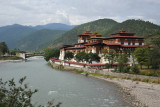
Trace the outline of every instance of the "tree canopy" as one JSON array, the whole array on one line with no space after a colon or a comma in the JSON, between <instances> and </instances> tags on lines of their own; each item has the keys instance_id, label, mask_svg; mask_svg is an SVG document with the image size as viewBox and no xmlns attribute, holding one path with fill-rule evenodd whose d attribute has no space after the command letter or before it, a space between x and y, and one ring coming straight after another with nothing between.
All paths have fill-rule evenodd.
<instances>
[{"instance_id":1,"label":"tree canopy","mask_svg":"<svg viewBox=\"0 0 160 107\"><path fill-rule=\"evenodd\" d=\"M134 52L134 54L136 58L138 63L140 64L142 70L142 65L144 65L147 61L148 63L149 57L149 48L147 47L138 47L140 48L136 48Z\"/></svg>"},{"instance_id":2,"label":"tree canopy","mask_svg":"<svg viewBox=\"0 0 160 107\"><path fill-rule=\"evenodd\" d=\"M60 50L58 49L46 49L44 52L45 54L44 58L47 62L50 58L54 57L58 58L60 53Z\"/></svg>"},{"instance_id":3,"label":"tree canopy","mask_svg":"<svg viewBox=\"0 0 160 107\"><path fill-rule=\"evenodd\" d=\"M4 54L9 52L8 46L7 46L5 42L0 42L0 51L4 56Z\"/></svg>"},{"instance_id":4,"label":"tree canopy","mask_svg":"<svg viewBox=\"0 0 160 107\"><path fill-rule=\"evenodd\" d=\"M0 81L0 107L32 107L36 106L31 103L31 99L33 95L34 94L38 92L38 90L37 89L33 90L29 89L27 84L24 83L24 82L26 78L27 77L24 77L19 80L19 84L16 84L14 80L15 79L8 80L10 81L3 82L1 78ZM53 106L53 101L49 101L51 102L48 102L47 107L60 107L60 105L61 103L56 104L58 105ZM45 107L40 105L39 105L39 107Z\"/></svg>"},{"instance_id":5,"label":"tree canopy","mask_svg":"<svg viewBox=\"0 0 160 107\"><path fill-rule=\"evenodd\" d=\"M74 56L72 52L66 52L64 58L64 59L71 60Z\"/></svg>"},{"instance_id":6,"label":"tree canopy","mask_svg":"<svg viewBox=\"0 0 160 107\"><path fill-rule=\"evenodd\" d=\"M85 61L89 63L93 63L91 62L94 61L99 62L100 60L100 58L97 53L90 53L81 52L77 53L75 57L76 61L80 62L84 62Z\"/></svg>"}]
</instances>

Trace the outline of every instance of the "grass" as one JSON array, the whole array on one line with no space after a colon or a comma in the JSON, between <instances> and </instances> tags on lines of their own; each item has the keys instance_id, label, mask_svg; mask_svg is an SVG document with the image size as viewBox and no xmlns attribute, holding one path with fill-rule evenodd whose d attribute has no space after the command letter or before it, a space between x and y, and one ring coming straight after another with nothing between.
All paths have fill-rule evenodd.
<instances>
[{"instance_id":1,"label":"grass","mask_svg":"<svg viewBox=\"0 0 160 107\"><path fill-rule=\"evenodd\" d=\"M144 70L140 70L140 74L139 72L140 75L151 76L155 76L156 77L160 75L160 72L158 70L146 69Z\"/></svg>"},{"instance_id":2,"label":"grass","mask_svg":"<svg viewBox=\"0 0 160 107\"><path fill-rule=\"evenodd\" d=\"M107 75L96 73L88 73L94 76L101 76L106 77L111 79L114 78L118 78L115 76Z\"/></svg>"},{"instance_id":3,"label":"grass","mask_svg":"<svg viewBox=\"0 0 160 107\"><path fill-rule=\"evenodd\" d=\"M149 80L148 78L145 78L140 81L145 82L147 82L148 84Z\"/></svg>"},{"instance_id":4,"label":"grass","mask_svg":"<svg viewBox=\"0 0 160 107\"><path fill-rule=\"evenodd\" d=\"M108 75L101 74L97 73L88 73L94 76L101 76L106 77L111 79L115 78L120 79L125 79L129 80L136 81L136 84L139 84L139 82L144 82L149 83L149 82L153 83L160 84L160 80L156 79L155 79L151 81L150 82L148 78L140 79L142 78L133 77L129 78L131 77L119 77Z\"/></svg>"},{"instance_id":5,"label":"grass","mask_svg":"<svg viewBox=\"0 0 160 107\"><path fill-rule=\"evenodd\" d=\"M84 71L80 71L76 70L75 72L79 74L84 73Z\"/></svg>"},{"instance_id":6,"label":"grass","mask_svg":"<svg viewBox=\"0 0 160 107\"><path fill-rule=\"evenodd\" d=\"M152 83L160 84L160 81L155 79L151 81L153 82Z\"/></svg>"}]
</instances>

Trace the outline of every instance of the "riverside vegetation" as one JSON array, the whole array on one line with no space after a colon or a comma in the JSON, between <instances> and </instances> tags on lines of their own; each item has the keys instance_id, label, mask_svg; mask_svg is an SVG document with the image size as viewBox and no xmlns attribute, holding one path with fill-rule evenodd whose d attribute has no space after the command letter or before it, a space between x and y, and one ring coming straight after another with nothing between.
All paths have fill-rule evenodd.
<instances>
[{"instance_id":1,"label":"riverside vegetation","mask_svg":"<svg viewBox=\"0 0 160 107\"><path fill-rule=\"evenodd\" d=\"M21 50L9 50L9 49L5 42L0 42L0 60L20 60L18 59L22 60L22 58L18 56L16 56L16 53L20 51Z\"/></svg>"}]
</instances>

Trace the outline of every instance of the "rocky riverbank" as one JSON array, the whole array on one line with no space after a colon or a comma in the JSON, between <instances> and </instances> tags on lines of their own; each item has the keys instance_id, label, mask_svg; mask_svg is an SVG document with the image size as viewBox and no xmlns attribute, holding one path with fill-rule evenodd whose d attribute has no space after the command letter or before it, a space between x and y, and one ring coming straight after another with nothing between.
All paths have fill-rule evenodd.
<instances>
[{"instance_id":1,"label":"rocky riverbank","mask_svg":"<svg viewBox=\"0 0 160 107\"><path fill-rule=\"evenodd\" d=\"M96 76L90 75L90 76L100 79L111 82L115 83L122 87L122 88L125 92L130 94L130 95L135 97L137 103L136 105L140 107L159 107L160 103L160 86L159 84L147 83L141 82L131 81L133 80L119 79L117 78L111 79L100 76Z\"/></svg>"},{"instance_id":2,"label":"rocky riverbank","mask_svg":"<svg viewBox=\"0 0 160 107\"><path fill-rule=\"evenodd\" d=\"M133 98L135 99L131 100L131 101L135 106L136 107L159 107L160 103L160 84L148 83L138 81L134 81L125 79L123 79L120 77L113 78L109 78L105 76L97 75L96 76L91 74L89 74L89 76L104 80L110 82L117 84L121 87L126 94ZM65 66L63 69L67 71L81 70L81 68L80 68ZM56 64L51 63L52 67L54 68L58 68L58 66L60 65ZM128 100L127 98L126 100Z\"/></svg>"}]
</instances>

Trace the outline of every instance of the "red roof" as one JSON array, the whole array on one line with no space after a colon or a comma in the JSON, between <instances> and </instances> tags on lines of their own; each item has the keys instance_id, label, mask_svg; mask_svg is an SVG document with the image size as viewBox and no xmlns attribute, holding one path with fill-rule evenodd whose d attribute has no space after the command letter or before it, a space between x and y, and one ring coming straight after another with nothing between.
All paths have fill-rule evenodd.
<instances>
[{"instance_id":1,"label":"red roof","mask_svg":"<svg viewBox=\"0 0 160 107\"><path fill-rule=\"evenodd\" d=\"M121 47L133 47L131 48L141 47L138 45L121 45Z\"/></svg>"},{"instance_id":2,"label":"red roof","mask_svg":"<svg viewBox=\"0 0 160 107\"><path fill-rule=\"evenodd\" d=\"M116 43L105 43L103 44L110 45L120 45L122 44Z\"/></svg>"},{"instance_id":3,"label":"red roof","mask_svg":"<svg viewBox=\"0 0 160 107\"><path fill-rule=\"evenodd\" d=\"M106 64L87 64L87 66L104 66Z\"/></svg>"},{"instance_id":4,"label":"red roof","mask_svg":"<svg viewBox=\"0 0 160 107\"><path fill-rule=\"evenodd\" d=\"M70 47L66 48L66 50L73 49L84 49L86 47L83 46L81 47Z\"/></svg>"},{"instance_id":5,"label":"red roof","mask_svg":"<svg viewBox=\"0 0 160 107\"><path fill-rule=\"evenodd\" d=\"M134 35L135 33L124 32L121 32L117 33L112 33L111 35L121 34L125 34Z\"/></svg>"},{"instance_id":6,"label":"red roof","mask_svg":"<svg viewBox=\"0 0 160 107\"><path fill-rule=\"evenodd\" d=\"M84 42L82 43L75 43L72 45L78 45L81 44L79 45L84 44L88 42Z\"/></svg>"},{"instance_id":7,"label":"red roof","mask_svg":"<svg viewBox=\"0 0 160 107\"><path fill-rule=\"evenodd\" d=\"M79 65L87 65L85 63L81 63L69 61L64 61L67 63Z\"/></svg>"},{"instance_id":8,"label":"red roof","mask_svg":"<svg viewBox=\"0 0 160 107\"><path fill-rule=\"evenodd\" d=\"M143 39L144 37L132 36L110 36L112 37L107 37L102 39L106 39L119 38L132 38Z\"/></svg>"},{"instance_id":9,"label":"red roof","mask_svg":"<svg viewBox=\"0 0 160 107\"><path fill-rule=\"evenodd\" d=\"M62 45L64 46L60 47L60 49L70 47L72 47L72 45Z\"/></svg>"},{"instance_id":10,"label":"red roof","mask_svg":"<svg viewBox=\"0 0 160 107\"><path fill-rule=\"evenodd\" d=\"M57 58L53 57L55 58L50 58L50 60L51 60L54 61L52 60L57 60Z\"/></svg>"},{"instance_id":11,"label":"red roof","mask_svg":"<svg viewBox=\"0 0 160 107\"><path fill-rule=\"evenodd\" d=\"M121 45L121 47L134 47L132 48L141 47L147 47L151 48L153 46L148 46L136 45Z\"/></svg>"},{"instance_id":12,"label":"red roof","mask_svg":"<svg viewBox=\"0 0 160 107\"><path fill-rule=\"evenodd\" d=\"M55 60L55 62L63 62L60 60Z\"/></svg>"},{"instance_id":13,"label":"red roof","mask_svg":"<svg viewBox=\"0 0 160 107\"><path fill-rule=\"evenodd\" d=\"M87 46L100 44L99 42L95 42L93 43L84 44Z\"/></svg>"}]
</instances>

